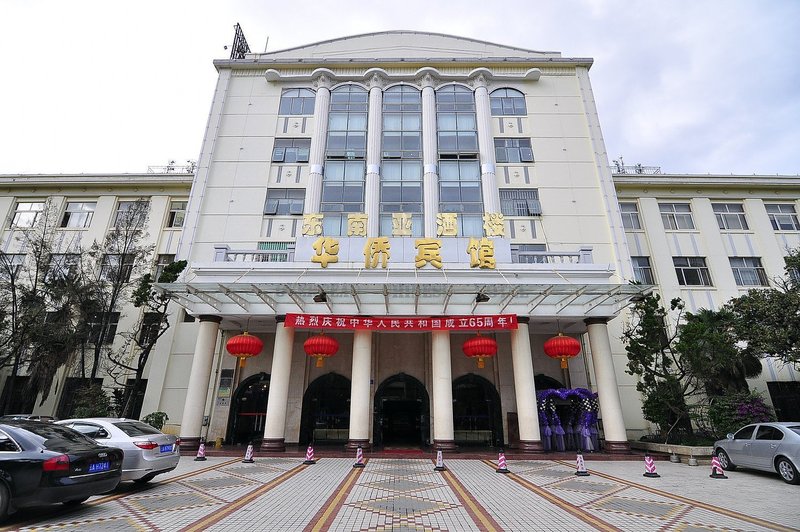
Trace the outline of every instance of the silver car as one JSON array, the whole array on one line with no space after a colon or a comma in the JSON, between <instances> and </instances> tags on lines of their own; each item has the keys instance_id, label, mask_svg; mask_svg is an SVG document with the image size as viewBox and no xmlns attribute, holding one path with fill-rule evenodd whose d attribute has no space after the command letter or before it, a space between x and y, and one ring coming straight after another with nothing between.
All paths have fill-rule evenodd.
<instances>
[{"instance_id":1,"label":"silver car","mask_svg":"<svg viewBox=\"0 0 800 532\"><path fill-rule=\"evenodd\" d=\"M87 418L57 421L57 424L68 426L86 435L101 444L122 449L124 453L122 480L132 480L139 483L147 483L157 475L173 470L177 465L180 457L179 450L179 442L176 436L164 434L151 426L136 420L121 418Z\"/></svg>"},{"instance_id":2,"label":"silver car","mask_svg":"<svg viewBox=\"0 0 800 532\"><path fill-rule=\"evenodd\" d=\"M733 434L728 434L726 439L715 442L714 446L715 452L723 469L732 471L738 466L770 472L777 472L786 483L793 484L800 484L800 475L797 471L800 467L800 422L774 422L747 425Z\"/></svg>"}]
</instances>

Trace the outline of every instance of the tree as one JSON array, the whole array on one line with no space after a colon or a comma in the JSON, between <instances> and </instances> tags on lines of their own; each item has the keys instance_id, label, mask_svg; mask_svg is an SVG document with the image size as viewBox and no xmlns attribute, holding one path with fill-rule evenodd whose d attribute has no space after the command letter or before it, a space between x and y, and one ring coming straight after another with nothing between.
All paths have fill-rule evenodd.
<instances>
[{"instance_id":1,"label":"tree","mask_svg":"<svg viewBox=\"0 0 800 532\"><path fill-rule=\"evenodd\" d=\"M745 294L730 301L726 307L733 313L736 333L741 342L743 351L749 355L760 357L772 357L800 369L800 248L791 251L786 258L785 277L776 281L772 287L764 289L752 289Z\"/></svg>"},{"instance_id":2,"label":"tree","mask_svg":"<svg viewBox=\"0 0 800 532\"><path fill-rule=\"evenodd\" d=\"M122 350L109 352L109 373L117 384L125 386L124 404L120 416L131 417L135 398L140 390L144 371L150 355L157 342L166 332L170 326L168 313L171 296L154 288L151 273L146 273L141 278L132 298L134 306L143 310L135 327L130 331L121 333L127 340ZM178 261L167 265L157 279L158 283L171 283L175 281L186 266L187 261ZM130 374L134 374L134 382L129 386L126 380Z\"/></svg>"}]
</instances>

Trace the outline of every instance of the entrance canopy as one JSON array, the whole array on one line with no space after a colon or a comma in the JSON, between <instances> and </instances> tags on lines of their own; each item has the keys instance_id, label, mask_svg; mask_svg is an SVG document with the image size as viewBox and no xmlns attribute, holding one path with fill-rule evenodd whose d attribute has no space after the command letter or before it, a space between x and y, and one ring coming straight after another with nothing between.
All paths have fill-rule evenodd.
<instances>
[{"instance_id":1,"label":"entrance canopy","mask_svg":"<svg viewBox=\"0 0 800 532\"><path fill-rule=\"evenodd\" d=\"M211 314L223 317L222 328L236 328L249 319L251 330L270 330L275 322L265 318L293 313L387 316L430 316L514 314L536 318L559 320L562 329L571 322L578 324L588 317L615 317L625 305L651 291L650 285L551 283L544 284L412 283L371 282L255 283L228 283L191 282L158 285L158 289L173 296L192 315Z\"/></svg>"}]
</instances>

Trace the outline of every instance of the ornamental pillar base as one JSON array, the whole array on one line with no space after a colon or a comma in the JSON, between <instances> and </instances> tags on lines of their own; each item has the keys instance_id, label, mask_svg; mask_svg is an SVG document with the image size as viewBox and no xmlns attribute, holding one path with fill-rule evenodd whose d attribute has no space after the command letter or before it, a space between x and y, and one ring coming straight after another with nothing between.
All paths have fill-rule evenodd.
<instances>
[{"instance_id":1,"label":"ornamental pillar base","mask_svg":"<svg viewBox=\"0 0 800 532\"><path fill-rule=\"evenodd\" d=\"M264 438L260 446L260 450L266 452L285 452L286 448L284 438Z\"/></svg>"},{"instance_id":2,"label":"ornamental pillar base","mask_svg":"<svg viewBox=\"0 0 800 532\"><path fill-rule=\"evenodd\" d=\"M345 449L351 451L355 451L360 446L364 451L371 450L371 442L367 439L349 439L345 445Z\"/></svg>"},{"instance_id":3,"label":"ornamental pillar base","mask_svg":"<svg viewBox=\"0 0 800 532\"><path fill-rule=\"evenodd\" d=\"M453 440L440 440L434 439L433 444L433 449L439 451L437 450L448 451L454 451L458 448Z\"/></svg>"},{"instance_id":4,"label":"ornamental pillar base","mask_svg":"<svg viewBox=\"0 0 800 532\"><path fill-rule=\"evenodd\" d=\"M611 454L629 454L631 449L628 441L614 441L604 440L604 444L603 447L605 452Z\"/></svg>"},{"instance_id":5,"label":"ornamental pillar base","mask_svg":"<svg viewBox=\"0 0 800 532\"><path fill-rule=\"evenodd\" d=\"M517 445L517 450L522 453L529 454L539 454L544 453L544 448L542 442L539 440L520 440Z\"/></svg>"},{"instance_id":6,"label":"ornamental pillar base","mask_svg":"<svg viewBox=\"0 0 800 532\"><path fill-rule=\"evenodd\" d=\"M194 452L198 450L201 442L201 437L188 437L180 436L180 443L179 447L180 451L185 452Z\"/></svg>"}]
</instances>

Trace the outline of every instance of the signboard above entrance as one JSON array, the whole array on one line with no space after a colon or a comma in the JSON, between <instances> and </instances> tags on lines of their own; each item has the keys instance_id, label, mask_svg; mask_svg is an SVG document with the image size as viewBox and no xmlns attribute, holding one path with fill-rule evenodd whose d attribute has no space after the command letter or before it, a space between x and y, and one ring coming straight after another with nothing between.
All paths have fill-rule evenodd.
<instances>
[{"instance_id":1,"label":"signboard above entrance","mask_svg":"<svg viewBox=\"0 0 800 532\"><path fill-rule=\"evenodd\" d=\"M513 314L477 316L408 317L375 317L305 314L286 314L285 327L308 329L365 329L381 331L423 331L446 330L480 332L484 331L517 329L517 316Z\"/></svg>"}]
</instances>

